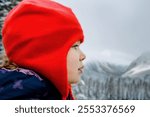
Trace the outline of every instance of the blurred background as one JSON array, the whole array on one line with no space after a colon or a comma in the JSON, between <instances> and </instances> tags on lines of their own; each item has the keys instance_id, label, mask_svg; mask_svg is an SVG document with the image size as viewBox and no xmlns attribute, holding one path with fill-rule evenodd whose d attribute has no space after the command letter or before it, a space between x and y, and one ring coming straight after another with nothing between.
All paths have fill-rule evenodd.
<instances>
[{"instance_id":1,"label":"blurred background","mask_svg":"<svg viewBox=\"0 0 150 117\"><path fill-rule=\"evenodd\" d=\"M85 36L85 42L81 46L82 51L86 54L85 67L84 72L81 79L81 82L73 86L74 90L74 94L77 99L150 99L150 45L150 12L150 1L148 0L54 0L65 5L69 7L73 10L81 24L83 28ZM17 0L0 0L0 30L3 23L4 18L9 10L13 8L18 2ZM0 46L0 51L2 48Z\"/></svg>"}]
</instances>

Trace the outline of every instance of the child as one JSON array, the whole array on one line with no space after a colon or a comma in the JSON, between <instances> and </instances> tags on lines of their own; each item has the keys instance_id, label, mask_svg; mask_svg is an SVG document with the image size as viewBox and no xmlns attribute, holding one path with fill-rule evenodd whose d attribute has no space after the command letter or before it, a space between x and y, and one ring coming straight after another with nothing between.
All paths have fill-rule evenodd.
<instances>
[{"instance_id":1,"label":"child","mask_svg":"<svg viewBox=\"0 0 150 117\"><path fill-rule=\"evenodd\" d=\"M83 72L83 66L82 62L85 58L84 54L79 47L82 42L84 38L82 29L76 17L71 9L56 2L48 0L23 0L14 9L10 11L5 20L4 25L2 31L2 39L4 47L6 54L5 60L3 60L0 71L0 99L48 99L46 100L55 99L74 99L72 93L71 84L76 83L80 80L81 73Z\"/></svg>"}]
</instances>

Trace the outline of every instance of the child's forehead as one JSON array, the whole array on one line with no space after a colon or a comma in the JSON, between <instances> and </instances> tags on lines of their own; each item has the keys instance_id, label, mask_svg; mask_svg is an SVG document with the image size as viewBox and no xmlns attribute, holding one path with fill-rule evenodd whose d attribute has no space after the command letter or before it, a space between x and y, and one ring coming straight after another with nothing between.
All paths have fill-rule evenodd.
<instances>
[{"instance_id":1,"label":"child's forehead","mask_svg":"<svg viewBox=\"0 0 150 117\"><path fill-rule=\"evenodd\" d=\"M81 42L82 41L77 41L73 44L80 44Z\"/></svg>"}]
</instances>

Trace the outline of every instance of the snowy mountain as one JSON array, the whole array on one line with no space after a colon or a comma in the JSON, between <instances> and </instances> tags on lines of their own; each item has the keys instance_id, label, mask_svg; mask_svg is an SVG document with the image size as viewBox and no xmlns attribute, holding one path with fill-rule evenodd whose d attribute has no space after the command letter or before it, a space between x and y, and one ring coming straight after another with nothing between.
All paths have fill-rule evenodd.
<instances>
[{"instance_id":1,"label":"snowy mountain","mask_svg":"<svg viewBox=\"0 0 150 117\"><path fill-rule=\"evenodd\" d=\"M77 99L86 99L115 100L145 100L150 99L150 53L148 52L143 54L135 60L128 66L124 66L113 64L112 63L95 61L89 63L85 65L85 69L82 78L81 82L73 87L74 91L74 93Z\"/></svg>"},{"instance_id":2,"label":"snowy mountain","mask_svg":"<svg viewBox=\"0 0 150 117\"><path fill-rule=\"evenodd\" d=\"M139 77L145 77L150 75L150 52L145 52L147 53L144 53L130 64L126 71L122 76L123 77L128 77L132 78Z\"/></svg>"}]
</instances>

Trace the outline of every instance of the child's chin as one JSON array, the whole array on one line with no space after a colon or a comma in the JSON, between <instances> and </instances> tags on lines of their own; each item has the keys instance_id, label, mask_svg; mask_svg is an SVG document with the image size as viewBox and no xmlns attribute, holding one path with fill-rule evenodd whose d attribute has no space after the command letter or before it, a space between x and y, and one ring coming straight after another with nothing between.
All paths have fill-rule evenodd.
<instances>
[{"instance_id":1,"label":"child's chin","mask_svg":"<svg viewBox=\"0 0 150 117\"><path fill-rule=\"evenodd\" d=\"M70 82L70 84L75 84L79 83L80 79L75 81Z\"/></svg>"}]
</instances>

